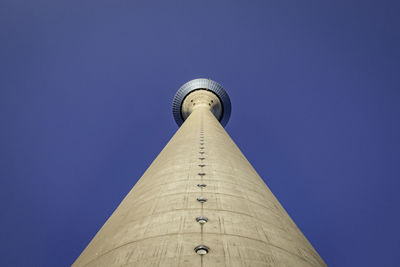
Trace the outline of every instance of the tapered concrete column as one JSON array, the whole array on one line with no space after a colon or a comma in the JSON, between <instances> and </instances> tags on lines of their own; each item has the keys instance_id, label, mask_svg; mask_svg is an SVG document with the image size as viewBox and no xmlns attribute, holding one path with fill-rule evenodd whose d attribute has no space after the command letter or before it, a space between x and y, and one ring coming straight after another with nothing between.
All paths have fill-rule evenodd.
<instances>
[{"instance_id":1,"label":"tapered concrete column","mask_svg":"<svg viewBox=\"0 0 400 267\"><path fill-rule=\"evenodd\" d=\"M210 267L215 266L326 266L312 246L293 222L277 200L220 124L219 120L224 120L224 113L227 109L224 98L205 88L188 92L180 103L183 124L83 252L72 266L206 266Z\"/></svg>"}]
</instances>

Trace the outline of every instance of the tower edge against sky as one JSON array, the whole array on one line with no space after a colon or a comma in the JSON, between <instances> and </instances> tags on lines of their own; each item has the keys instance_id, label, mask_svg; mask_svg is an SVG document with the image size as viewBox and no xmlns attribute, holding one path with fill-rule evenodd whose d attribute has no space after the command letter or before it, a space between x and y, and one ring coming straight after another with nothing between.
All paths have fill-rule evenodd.
<instances>
[{"instance_id":1,"label":"tower edge against sky","mask_svg":"<svg viewBox=\"0 0 400 267\"><path fill-rule=\"evenodd\" d=\"M179 89L174 99L173 113L178 125L183 124L78 258L72 266L299 266L326 266L323 261L292 220L223 128L229 119L231 105L229 98L222 86L213 81L205 79L197 79L187 83Z\"/></svg>"}]
</instances>

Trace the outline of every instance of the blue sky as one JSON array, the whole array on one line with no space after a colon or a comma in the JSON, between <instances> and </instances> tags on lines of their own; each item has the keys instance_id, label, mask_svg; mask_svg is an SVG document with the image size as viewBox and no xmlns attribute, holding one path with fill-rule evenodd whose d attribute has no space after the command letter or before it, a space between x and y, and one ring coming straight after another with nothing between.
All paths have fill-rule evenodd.
<instances>
[{"instance_id":1,"label":"blue sky","mask_svg":"<svg viewBox=\"0 0 400 267\"><path fill-rule=\"evenodd\" d=\"M177 129L171 110L171 101L177 89L188 80L202 77L214 79L226 88L232 100L232 115L226 129L255 168L329 266L397 266L400 261L400 216L399 211L400 159L400 31L399 2L386 0L288 1L139 1L133 0L37 1L1 0L0 7L0 204L1 266L70 266L172 136Z\"/></svg>"}]
</instances>

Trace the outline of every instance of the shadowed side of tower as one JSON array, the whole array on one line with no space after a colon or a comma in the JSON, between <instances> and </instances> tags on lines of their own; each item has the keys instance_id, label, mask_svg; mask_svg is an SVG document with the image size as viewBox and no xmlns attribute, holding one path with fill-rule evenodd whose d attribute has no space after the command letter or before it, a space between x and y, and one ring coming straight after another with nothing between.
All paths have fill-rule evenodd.
<instances>
[{"instance_id":1,"label":"shadowed side of tower","mask_svg":"<svg viewBox=\"0 0 400 267\"><path fill-rule=\"evenodd\" d=\"M298 266L326 266L315 250L303 235L220 124L225 125L229 119L230 111L230 100L224 89L214 81L203 79L197 79L183 85L175 96L173 111L176 122L182 125L177 132L75 262L73 266Z\"/></svg>"}]
</instances>

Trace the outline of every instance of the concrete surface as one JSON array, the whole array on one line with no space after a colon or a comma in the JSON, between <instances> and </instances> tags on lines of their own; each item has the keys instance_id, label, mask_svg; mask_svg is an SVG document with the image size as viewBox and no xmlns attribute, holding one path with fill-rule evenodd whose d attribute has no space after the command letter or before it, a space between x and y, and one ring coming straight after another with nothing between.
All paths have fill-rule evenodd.
<instances>
[{"instance_id":1,"label":"concrete surface","mask_svg":"<svg viewBox=\"0 0 400 267\"><path fill-rule=\"evenodd\" d=\"M210 110L209 99L190 109L188 118L78 258L72 266L106 266L192 266L261 266L326 266L312 246L303 235L262 180L231 139ZM200 256L193 249L199 245L205 245L210 248L208 254ZM208 220L205 224L198 223L195 218L201 215L207 216ZM201 203L196 199L201 196L207 198L207 202ZM207 187L198 187L198 183L205 183Z\"/></svg>"}]
</instances>

